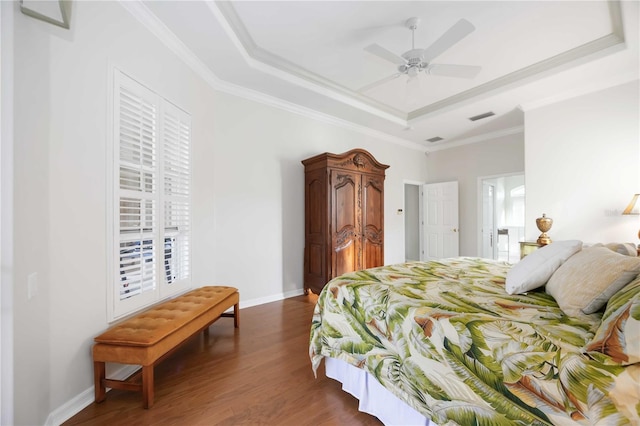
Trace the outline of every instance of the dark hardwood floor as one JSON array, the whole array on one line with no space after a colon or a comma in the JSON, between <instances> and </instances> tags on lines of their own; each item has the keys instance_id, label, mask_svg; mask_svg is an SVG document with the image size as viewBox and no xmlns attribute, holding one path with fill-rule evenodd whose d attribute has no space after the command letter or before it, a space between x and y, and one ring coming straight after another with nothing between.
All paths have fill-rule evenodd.
<instances>
[{"instance_id":1,"label":"dark hardwood floor","mask_svg":"<svg viewBox=\"0 0 640 426\"><path fill-rule=\"evenodd\" d=\"M142 409L141 393L116 390L109 391L105 402L98 404L92 404L67 421L64 425L121 425L125 424L182 425L381 425L377 418L357 411L358 400L342 391L340 383L324 376L324 363L314 379L308 354L309 333L312 313L317 297L310 294L240 310L240 329L234 329L232 319L223 317L211 326L208 339L201 333L193 338L155 368L155 405L149 410Z\"/></svg>"}]
</instances>

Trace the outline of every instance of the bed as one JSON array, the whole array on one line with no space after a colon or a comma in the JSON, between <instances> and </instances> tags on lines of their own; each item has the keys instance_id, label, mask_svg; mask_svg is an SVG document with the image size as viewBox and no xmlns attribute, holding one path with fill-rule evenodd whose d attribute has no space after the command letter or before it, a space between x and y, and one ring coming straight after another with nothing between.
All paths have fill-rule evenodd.
<instances>
[{"instance_id":1,"label":"bed","mask_svg":"<svg viewBox=\"0 0 640 426\"><path fill-rule=\"evenodd\" d=\"M343 388L362 400L385 424L536 425L606 424L611 425L640 424L640 258L623 255L603 246L585 248L559 254L562 244L555 251L541 248L516 265L486 259L466 257L392 265L349 273L331 280L319 295L312 320L309 352L315 373L324 359L327 375L343 382ZM383 401L366 401L382 394Z\"/></svg>"}]
</instances>

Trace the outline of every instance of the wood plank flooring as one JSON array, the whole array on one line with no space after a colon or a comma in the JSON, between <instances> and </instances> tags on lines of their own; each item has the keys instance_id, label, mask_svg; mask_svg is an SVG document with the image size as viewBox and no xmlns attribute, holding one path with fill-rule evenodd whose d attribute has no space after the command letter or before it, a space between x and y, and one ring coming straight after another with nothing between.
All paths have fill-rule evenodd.
<instances>
[{"instance_id":1,"label":"wood plank flooring","mask_svg":"<svg viewBox=\"0 0 640 426\"><path fill-rule=\"evenodd\" d=\"M380 425L378 418L357 411L358 400L342 391L340 383L325 377L323 364L319 370L318 379L314 378L308 354L309 335L312 313L317 297L311 294L240 310L240 329L234 329L232 319L222 318L211 326L209 338L200 333L155 368L155 405L149 410L142 409L141 393L116 390L108 391L105 403L92 404L67 421L64 425L118 425L141 424L168 425Z\"/></svg>"}]
</instances>

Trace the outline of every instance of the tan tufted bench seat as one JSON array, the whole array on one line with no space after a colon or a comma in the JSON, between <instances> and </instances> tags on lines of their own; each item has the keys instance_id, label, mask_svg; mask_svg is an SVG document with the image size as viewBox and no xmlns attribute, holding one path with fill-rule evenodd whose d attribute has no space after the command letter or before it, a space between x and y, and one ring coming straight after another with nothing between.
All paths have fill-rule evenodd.
<instances>
[{"instance_id":1,"label":"tan tufted bench seat","mask_svg":"<svg viewBox=\"0 0 640 426\"><path fill-rule=\"evenodd\" d=\"M102 402L106 397L106 387L128 390L142 391L144 408L150 408L154 401L154 365L189 338L203 330L207 333L210 325L222 316L234 317L234 327L239 328L239 294L236 288L223 286L211 286L195 289L183 295L155 306L110 328L96 338L93 350L95 392L95 402ZM135 382L135 375L126 380L107 379L105 373L105 362L138 365L142 366L142 384ZM225 313L232 305L234 309L233 313Z\"/></svg>"}]
</instances>

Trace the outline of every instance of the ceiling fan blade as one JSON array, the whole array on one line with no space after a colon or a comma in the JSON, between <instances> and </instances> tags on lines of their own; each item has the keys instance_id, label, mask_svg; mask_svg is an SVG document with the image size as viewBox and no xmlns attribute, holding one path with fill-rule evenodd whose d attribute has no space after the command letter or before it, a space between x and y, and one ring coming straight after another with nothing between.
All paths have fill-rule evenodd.
<instances>
[{"instance_id":1,"label":"ceiling fan blade","mask_svg":"<svg viewBox=\"0 0 640 426\"><path fill-rule=\"evenodd\" d=\"M430 64L427 69L427 73L433 75L438 75L458 78L462 78L471 79L476 77L481 70L480 66L461 65L447 64Z\"/></svg>"},{"instance_id":2,"label":"ceiling fan blade","mask_svg":"<svg viewBox=\"0 0 640 426\"><path fill-rule=\"evenodd\" d=\"M396 73L387 77L364 86L357 90L359 93L363 93L368 91L387 82L391 81L397 78L403 74L401 73Z\"/></svg>"},{"instance_id":3,"label":"ceiling fan blade","mask_svg":"<svg viewBox=\"0 0 640 426\"><path fill-rule=\"evenodd\" d=\"M475 30L475 26L465 19L461 19L457 22L438 39L423 51L423 59L425 62L429 62L460 41Z\"/></svg>"},{"instance_id":4,"label":"ceiling fan blade","mask_svg":"<svg viewBox=\"0 0 640 426\"><path fill-rule=\"evenodd\" d=\"M372 44L364 48L364 50L370 53L397 65L404 65L408 62L405 59L377 44Z\"/></svg>"}]
</instances>

